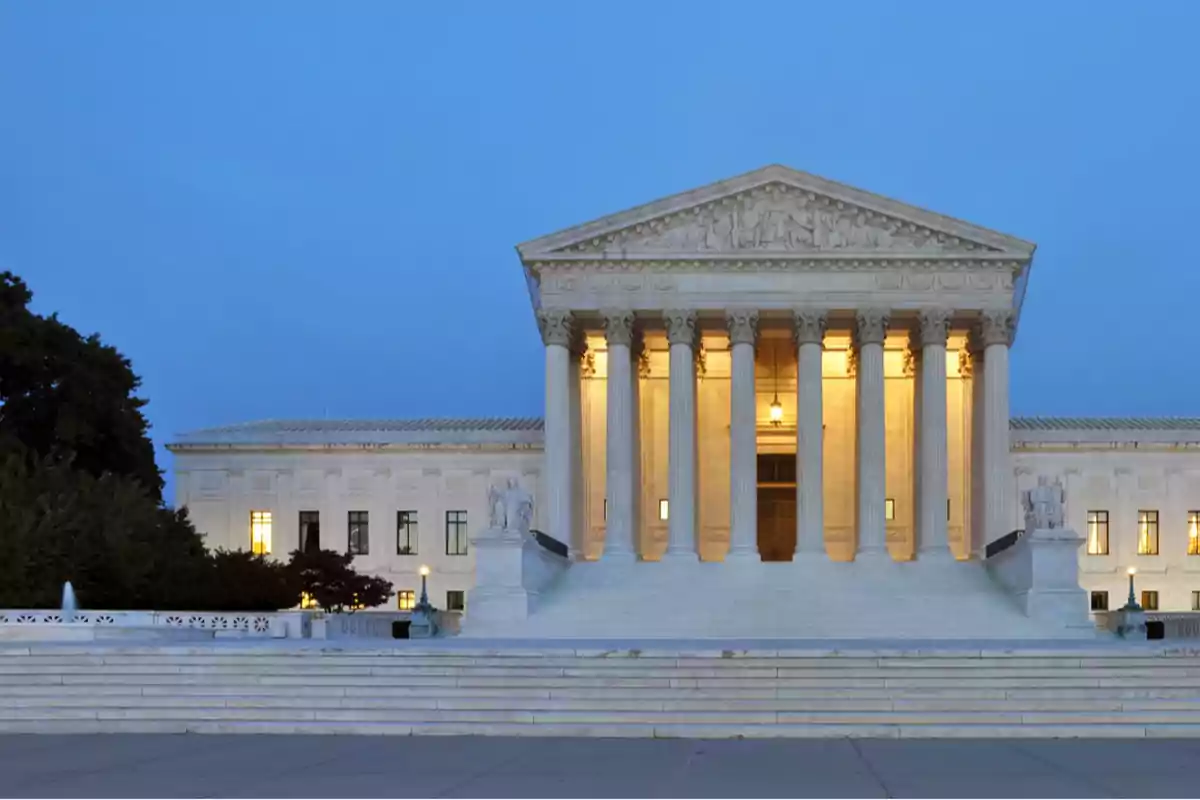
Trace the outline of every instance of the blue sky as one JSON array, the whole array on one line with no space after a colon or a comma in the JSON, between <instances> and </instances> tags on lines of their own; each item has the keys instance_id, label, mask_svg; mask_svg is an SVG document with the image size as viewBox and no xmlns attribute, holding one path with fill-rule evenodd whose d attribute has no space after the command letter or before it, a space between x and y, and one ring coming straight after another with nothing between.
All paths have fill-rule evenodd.
<instances>
[{"instance_id":1,"label":"blue sky","mask_svg":"<svg viewBox=\"0 0 1200 800\"><path fill-rule=\"evenodd\" d=\"M36 307L120 347L142 377L162 466L170 464L160 445L182 430L257 418L541 414L541 350L513 245L536 236L770 163L782 163L1020 236L1040 245L1011 368L1014 414L1200 415L1200 257L1191 237L1200 219L1198 2L1053 2L602 2L124 2L13 2L0 5L0 266L22 275L36 292Z\"/></svg>"}]
</instances>

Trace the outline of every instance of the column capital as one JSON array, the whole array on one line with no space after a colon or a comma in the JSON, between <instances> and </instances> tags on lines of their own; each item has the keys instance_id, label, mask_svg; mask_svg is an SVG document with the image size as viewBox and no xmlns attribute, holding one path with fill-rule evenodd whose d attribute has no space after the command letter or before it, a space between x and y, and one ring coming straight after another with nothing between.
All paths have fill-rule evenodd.
<instances>
[{"instance_id":1,"label":"column capital","mask_svg":"<svg viewBox=\"0 0 1200 800\"><path fill-rule=\"evenodd\" d=\"M856 312L854 335L855 345L872 344L882 344L886 336L890 320L890 311L886 309L861 309Z\"/></svg>"},{"instance_id":2,"label":"column capital","mask_svg":"<svg viewBox=\"0 0 1200 800\"><path fill-rule=\"evenodd\" d=\"M631 346L634 341L636 320L634 312L630 310L604 310L602 314L606 340L609 345L622 345Z\"/></svg>"},{"instance_id":3,"label":"column capital","mask_svg":"<svg viewBox=\"0 0 1200 800\"><path fill-rule=\"evenodd\" d=\"M981 313L978 323L972 332L980 346L985 347L992 345L1001 344L1007 346L1011 344L1015 330L1015 313L1010 310L989 310Z\"/></svg>"},{"instance_id":4,"label":"column capital","mask_svg":"<svg viewBox=\"0 0 1200 800\"><path fill-rule=\"evenodd\" d=\"M758 310L748 309L731 309L726 311L726 317L730 344L746 344L755 345L757 340L759 315Z\"/></svg>"},{"instance_id":5,"label":"column capital","mask_svg":"<svg viewBox=\"0 0 1200 800\"><path fill-rule=\"evenodd\" d=\"M537 312L537 324L545 345L557 345L570 348L576 346L576 335L574 314L570 310L550 309L542 309Z\"/></svg>"},{"instance_id":6,"label":"column capital","mask_svg":"<svg viewBox=\"0 0 1200 800\"><path fill-rule=\"evenodd\" d=\"M667 328L668 340L671 345L680 344L685 344L691 347L695 347L696 341L696 320L697 316L695 310L664 310L663 317Z\"/></svg>"},{"instance_id":7,"label":"column capital","mask_svg":"<svg viewBox=\"0 0 1200 800\"><path fill-rule=\"evenodd\" d=\"M921 310L911 333L915 345L919 347L930 345L946 346L953 313L951 309L941 308Z\"/></svg>"},{"instance_id":8,"label":"column capital","mask_svg":"<svg viewBox=\"0 0 1200 800\"><path fill-rule=\"evenodd\" d=\"M793 336L796 346L812 343L823 345L826 328L827 317L825 311L811 310L794 310L793 323Z\"/></svg>"}]
</instances>

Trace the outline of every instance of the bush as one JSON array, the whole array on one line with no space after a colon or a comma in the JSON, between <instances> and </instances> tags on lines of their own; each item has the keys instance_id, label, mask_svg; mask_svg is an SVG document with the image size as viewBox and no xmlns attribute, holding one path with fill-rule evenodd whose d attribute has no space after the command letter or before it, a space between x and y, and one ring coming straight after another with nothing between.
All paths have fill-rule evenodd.
<instances>
[{"instance_id":1,"label":"bush","mask_svg":"<svg viewBox=\"0 0 1200 800\"><path fill-rule=\"evenodd\" d=\"M300 590L309 596L322 609L329 612L340 612L378 606L386 602L392 593L392 584L383 579L357 573L352 566L353 556L330 550L320 550L305 552L297 550L292 553L289 567L296 579Z\"/></svg>"}]
</instances>

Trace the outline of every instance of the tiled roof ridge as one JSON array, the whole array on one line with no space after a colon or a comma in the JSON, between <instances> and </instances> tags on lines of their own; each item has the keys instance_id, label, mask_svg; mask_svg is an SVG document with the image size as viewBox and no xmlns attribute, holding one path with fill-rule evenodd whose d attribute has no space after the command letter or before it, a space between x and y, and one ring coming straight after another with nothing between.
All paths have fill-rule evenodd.
<instances>
[{"instance_id":1,"label":"tiled roof ridge","mask_svg":"<svg viewBox=\"0 0 1200 800\"><path fill-rule=\"evenodd\" d=\"M1159 417L1117 417L1105 416L1083 417L1041 416L1026 416L1010 418L1010 429L1030 431L1039 430L1200 430L1200 417L1169 416Z\"/></svg>"},{"instance_id":2,"label":"tiled roof ridge","mask_svg":"<svg viewBox=\"0 0 1200 800\"><path fill-rule=\"evenodd\" d=\"M223 433L238 433L339 432L367 432L378 431L409 432L454 430L459 431L535 431L543 429L543 420L539 417L417 417L413 418L336 418L332 419L300 418L289 419L275 418L204 428L188 432L188 436Z\"/></svg>"}]
</instances>

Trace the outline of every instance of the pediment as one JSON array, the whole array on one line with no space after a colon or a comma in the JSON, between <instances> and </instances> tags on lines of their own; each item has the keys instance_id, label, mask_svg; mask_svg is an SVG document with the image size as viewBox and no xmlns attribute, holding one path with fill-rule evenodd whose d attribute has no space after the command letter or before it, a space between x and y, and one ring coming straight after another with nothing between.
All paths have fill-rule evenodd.
<instances>
[{"instance_id":1,"label":"pediment","mask_svg":"<svg viewBox=\"0 0 1200 800\"><path fill-rule=\"evenodd\" d=\"M741 176L667 198L526 243L518 248L524 260L587 258L648 258L737 256L742 258L811 254L816 256L879 257L908 255L1030 258L1035 247L1029 242L781 166L771 166Z\"/></svg>"}]
</instances>

